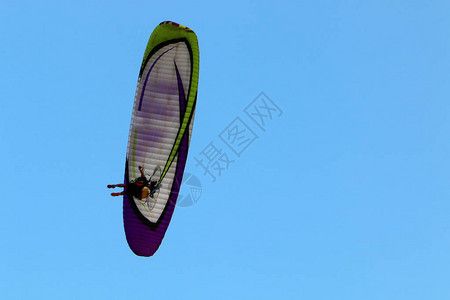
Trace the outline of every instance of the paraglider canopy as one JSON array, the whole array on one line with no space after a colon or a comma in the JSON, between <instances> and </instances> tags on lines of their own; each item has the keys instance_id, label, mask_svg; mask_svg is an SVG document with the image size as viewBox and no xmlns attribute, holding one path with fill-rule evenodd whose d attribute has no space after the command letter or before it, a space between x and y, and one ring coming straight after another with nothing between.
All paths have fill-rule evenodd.
<instances>
[{"instance_id":1,"label":"paraglider canopy","mask_svg":"<svg viewBox=\"0 0 450 300\"><path fill-rule=\"evenodd\" d=\"M166 21L159 24L152 33L145 51L139 75L132 116L128 142L125 170L125 184L130 183L139 176L138 166L143 166L148 181L153 183L149 197L142 199L124 194L123 205L124 227L128 244L134 253L141 256L151 256L156 252L165 234L174 210L184 171L192 129L197 93L199 66L199 52L197 38L194 32L189 28L170 21Z\"/></svg>"}]
</instances>

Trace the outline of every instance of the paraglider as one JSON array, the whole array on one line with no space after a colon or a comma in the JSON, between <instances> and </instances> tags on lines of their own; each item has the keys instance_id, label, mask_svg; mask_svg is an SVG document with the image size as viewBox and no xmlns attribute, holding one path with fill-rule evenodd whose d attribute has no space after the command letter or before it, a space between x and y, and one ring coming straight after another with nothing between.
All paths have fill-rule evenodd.
<instances>
[{"instance_id":1,"label":"paraglider","mask_svg":"<svg viewBox=\"0 0 450 300\"><path fill-rule=\"evenodd\" d=\"M199 52L197 38L193 30L174 22L166 21L159 24L151 35L146 48L139 74L132 115L126 158L124 183L119 185L110 185L110 187L124 187L125 191L117 194L123 195L123 211L124 227L127 241L132 251L138 256L152 256L160 245L173 214L183 175L191 136L196 103L199 68ZM134 191L128 191L133 187Z\"/></svg>"},{"instance_id":2,"label":"paraglider","mask_svg":"<svg viewBox=\"0 0 450 300\"><path fill-rule=\"evenodd\" d=\"M133 196L141 200L146 199L148 196L153 197L160 186L157 185L157 181L150 181L146 176L141 166L139 166L140 175L137 179L126 184L121 184L109 185L106 187L110 188L123 187L124 191L117 193L111 193L111 196L119 196L127 194L129 196Z\"/></svg>"}]
</instances>

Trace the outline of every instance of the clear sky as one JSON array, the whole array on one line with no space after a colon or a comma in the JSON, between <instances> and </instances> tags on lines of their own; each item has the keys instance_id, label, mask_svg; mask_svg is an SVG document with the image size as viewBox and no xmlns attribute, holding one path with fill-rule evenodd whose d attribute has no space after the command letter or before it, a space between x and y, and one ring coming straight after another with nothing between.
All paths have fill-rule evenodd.
<instances>
[{"instance_id":1,"label":"clear sky","mask_svg":"<svg viewBox=\"0 0 450 300\"><path fill-rule=\"evenodd\" d=\"M450 299L450 194L449 190L450 116L450 1L351 0L257 1L0 1L0 111L2 204L0 222L0 299L356 299ZM191 27L198 35L200 50L200 80L196 116L186 172L199 181L190 183L197 189L195 204L189 203L190 184L183 184L183 205L176 208L164 241L155 256L148 258L136 257L127 246L123 228L121 199L110 197L106 184L122 182L131 112L139 68L147 41L155 26L166 19ZM223 160L212 162L207 174L197 162L214 149ZM238 128L244 134L232 138L229 133ZM223 170L212 167L220 163Z\"/></svg>"}]
</instances>

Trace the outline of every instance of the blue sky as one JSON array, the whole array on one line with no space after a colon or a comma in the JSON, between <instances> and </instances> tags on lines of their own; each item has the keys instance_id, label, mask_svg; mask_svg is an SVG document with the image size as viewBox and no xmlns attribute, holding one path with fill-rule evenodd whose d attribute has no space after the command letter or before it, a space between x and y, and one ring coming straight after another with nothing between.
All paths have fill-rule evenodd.
<instances>
[{"instance_id":1,"label":"blue sky","mask_svg":"<svg viewBox=\"0 0 450 300\"><path fill-rule=\"evenodd\" d=\"M0 294L3 299L127 299L139 298L165 299L449 299L450 293L449 155L450 151L449 50L450 5L448 1L228 1L224 2L198 1L185 2L147 1L3 1L0 5L0 96L2 105L0 120L3 199L0 222ZM139 67L147 41L154 27L165 19L191 27L198 35L200 50L200 79L197 110L187 168L201 183L202 195L194 205L176 208L171 224L159 251L151 258L136 257L128 248L123 231L121 200L110 197L105 185L122 181L130 118ZM237 156L219 135L237 118L251 130L255 140ZM212 181L196 163L210 143L234 161ZM260 128L244 111L263 92L280 110Z\"/></svg>"}]
</instances>

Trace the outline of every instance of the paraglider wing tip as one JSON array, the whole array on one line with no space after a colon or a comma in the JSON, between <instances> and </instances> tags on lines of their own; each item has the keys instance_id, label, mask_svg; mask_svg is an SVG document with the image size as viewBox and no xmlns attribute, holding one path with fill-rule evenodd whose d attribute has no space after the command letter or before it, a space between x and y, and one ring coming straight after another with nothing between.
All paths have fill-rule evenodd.
<instances>
[{"instance_id":1,"label":"paraglider wing tip","mask_svg":"<svg viewBox=\"0 0 450 300\"><path fill-rule=\"evenodd\" d=\"M176 27L177 27L187 30L185 31L189 31L192 32L192 28L191 30L190 28L175 22L171 21L164 21L159 24L159 25L168 24L170 24Z\"/></svg>"}]
</instances>

